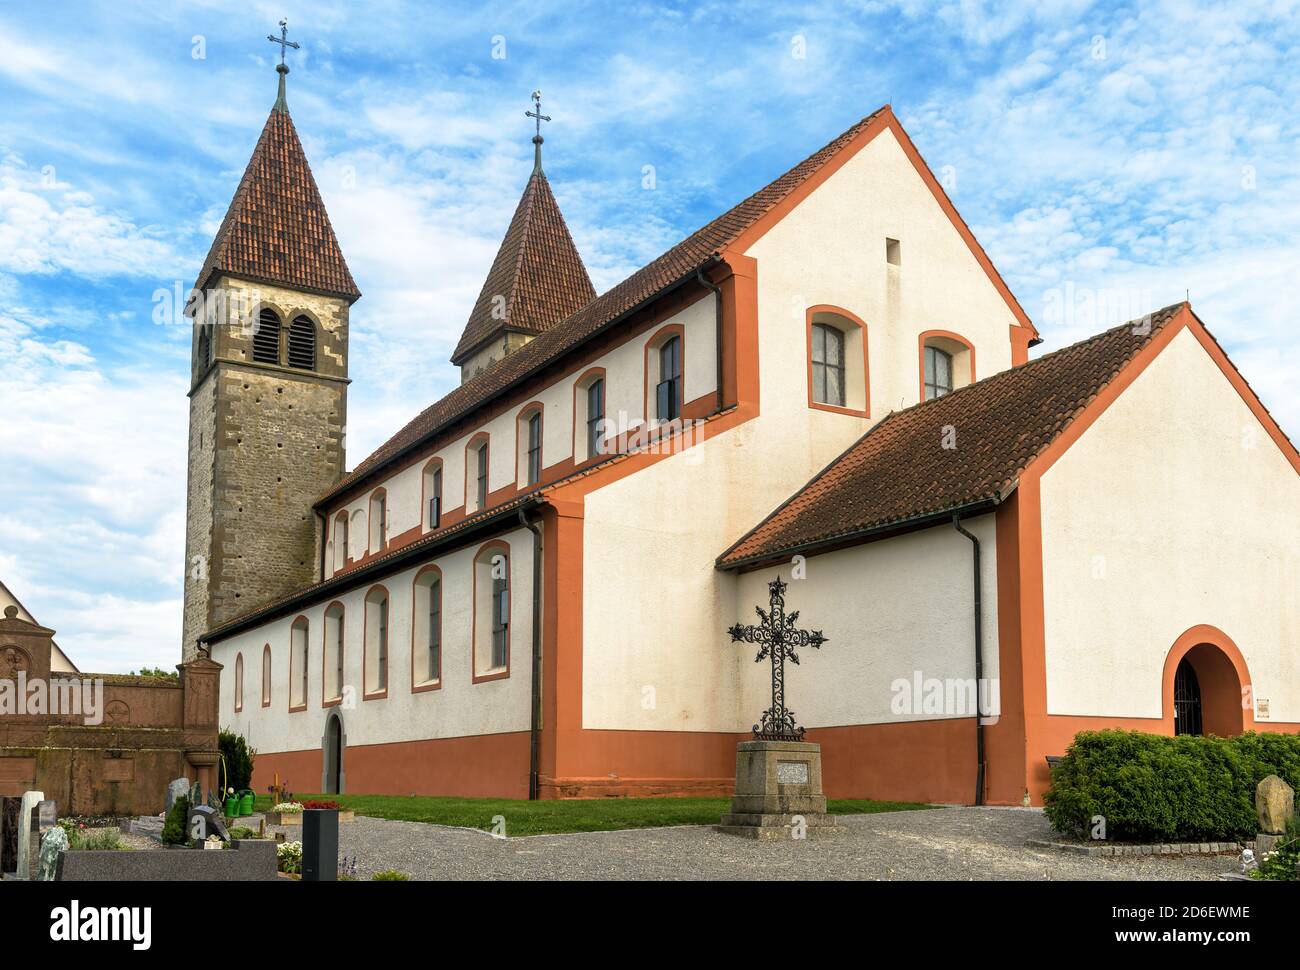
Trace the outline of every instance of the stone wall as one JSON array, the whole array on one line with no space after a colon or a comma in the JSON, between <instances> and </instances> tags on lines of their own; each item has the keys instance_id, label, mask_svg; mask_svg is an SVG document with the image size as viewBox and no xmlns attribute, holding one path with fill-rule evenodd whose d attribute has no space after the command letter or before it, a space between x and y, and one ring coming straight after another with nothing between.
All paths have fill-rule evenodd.
<instances>
[{"instance_id":1,"label":"stone wall","mask_svg":"<svg viewBox=\"0 0 1300 970\"><path fill-rule=\"evenodd\" d=\"M309 371L253 361L251 330L241 326L217 327L211 367L196 366L195 386L191 393L190 478L187 514L187 553L183 647L186 658L195 655L197 638L207 629L314 582L318 575L321 538L312 503L344 474L345 459L348 311L347 301L260 284L246 284L223 277L217 287L238 296L227 305L274 308L283 320L282 359L289 323L303 313L317 324L317 367Z\"/></svg>"}]
</instances>

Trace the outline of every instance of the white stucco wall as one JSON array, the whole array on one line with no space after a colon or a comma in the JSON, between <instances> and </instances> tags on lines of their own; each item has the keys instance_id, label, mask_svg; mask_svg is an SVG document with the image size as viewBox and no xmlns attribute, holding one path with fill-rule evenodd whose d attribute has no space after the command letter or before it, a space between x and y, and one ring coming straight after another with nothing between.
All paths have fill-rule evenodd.
<instances>
[{"instance_id":1,"label":"white stucco wall","mask_svg":"<svg viewBox=\"0 0 1300 970\"><path fill-rule=\"evenodd\" d=\"M345 605L345 681L352 688L355 704L342 710L349 746L412 740L526 731L530 724L532 535L522 528L502 536L510 545L511 618L510 677L476 684L472 682L472 561L478 545L419 563L381 581L391 595L388 694L384 699L361 701L363 601L370 585L317 603L302 612L310 621L308 701L307 711L288 712L290 628L298 613L252 629L213 646L212 657L222 665L220 725L244 734L258 751L277 752L319 748L328 710L321 705L324 608L336 598ZM417 571L432 562L443 570L442 689L418 693L411 692L412 582ZM261 649L268 642L272 649L272 697L270 708L261 707ZM241 651L244 659L244 704L242 713L234 713L235 656ZM480 655L491 645L479 642Z\"/></svg>"},{"instance_id":2,"label":"white stucco wall","mask_svg":"<svg viewBox=\"0 0 1300 970\"><path fill-rule=\"evenodd\" d=\"M1269 701L1269 720L1300 722L1300 478L1219 368L1189 330L1183 330L1042 478L1041 492L1048 713L1159 718L1163 667L1168 651L1183 631L1205 623L1224 631L1239 646L1252 676L1255 698Z\"/></svg>"},{"instance_id":3,"label":"white stucco wall","mask_svg":"<svg viewBox=\"0 0 1300 970\"><path fill-rule=\"evenodd\" d=\"M888 412L919 400L918 339L923 330L944 329L960 333L976 345L979 377L1010 367L1012 313L892 135L886 131L865 147L758 241L748 253L758 260L761 417L590 494L585 509L583 723L587 728L742 730L754 704L742 699L740 685L757 676L747 669L743 677L722 632L737 618L735 579L712 568L715 558ZM814 410L807 405L806 308L823 304L840 306L863 319L868 326L871 419ZM902 242L901 267L886 264L885 238ZM642 704L645 687L657 685L657 707L648 711Z\"/></svg>"}]
</instances>

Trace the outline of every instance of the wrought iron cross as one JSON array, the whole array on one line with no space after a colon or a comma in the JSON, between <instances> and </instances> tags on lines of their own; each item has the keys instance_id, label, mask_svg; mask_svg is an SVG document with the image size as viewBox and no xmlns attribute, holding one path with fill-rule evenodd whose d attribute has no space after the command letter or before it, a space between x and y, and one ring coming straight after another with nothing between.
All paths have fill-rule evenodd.
<instances>
[{"instance_id":1,"label":"wrought iron cross","mask_svg":"<svg viewBox=\"0 0 1300 970\"><path fill-rule=\"evenodd\" d=\"M785 708L784 665L786 660L799 664L796 648L807 647L818 648L829 640L820 632L796 629L799 611L786 615L783 595L788 586L778 578L769 583L770 599L769 611L754 607L761 622L757 625L734 624L728 631L733 642L758 643L760 647L755 662L770 658L772 669L772 707L763 713L760 724L753 726L754 738L761 740L802 741L806 730L796 725L794 712Z\"/></svg>"},{"instance_id":2,"label":"wrought iron cross","mask_svg":"<svg viewBox=\"0 0 1300 970\"><path fill-rule=\"evenodd\" d=\"M541 114L540 104L541 98L541 90L535 90L531 96L534 103L535 111L526 111L526 116L536 119L536 131L535 140L541 139L541 121L547 121L548 122L552 120L549 116Z\"/></svg>"},{"instance_id":3,"label":"wrought iron cross","mask_svg":"<svg viewBox=\"0 0 1300 970\"><path fill-rule=\"evenodd\" d=\"M287 48L299 49L300 45L295 42L287 41L287 18L282 18L279 23L281 30L281 37L277 38L273 35L268 35L267 40L281 45L281 65L285 66L285 57L287 52Z\"/></svg>"}]
</instances>

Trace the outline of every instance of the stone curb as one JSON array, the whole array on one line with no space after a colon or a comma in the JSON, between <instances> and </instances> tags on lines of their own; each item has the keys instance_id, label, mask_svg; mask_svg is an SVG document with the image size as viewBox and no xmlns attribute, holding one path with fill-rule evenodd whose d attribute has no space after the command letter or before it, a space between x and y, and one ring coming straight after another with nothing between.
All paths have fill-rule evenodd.
<instances>
[{"instance_id":1,"label":"stone curb","mask_svg":"<svg viewBox=\"0 0 1300 970\"><path fill-rule=\"evenodd\" d=\"M1025 843L1030 847L1051 849L1093 858L1149 856L1173 856L1239 854L1243 848L1238 842L1175 843L1136 845L1126 844L1085 844L1054 842L1043 840L1029 840Z\"/></svg>"}]
</instances>

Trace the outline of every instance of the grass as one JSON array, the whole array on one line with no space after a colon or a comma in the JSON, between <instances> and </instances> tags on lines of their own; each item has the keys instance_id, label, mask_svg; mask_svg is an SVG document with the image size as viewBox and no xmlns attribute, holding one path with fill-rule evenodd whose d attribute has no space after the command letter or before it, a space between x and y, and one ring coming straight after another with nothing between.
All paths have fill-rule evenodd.
<instances>
[{"instance_id":1,"label":"grass","mask_svg":"<svg viewBox=\"0 0 1300 970\"><path fill-rule=\"evenodd\" d=\"M294 795L298 801L310 798L336 800L343 809L371 817L493 830L495 816L504 819L504 833L510 836L606 831L667 826L715 824L730 810L730 800L724 797L656 798L624 798L534 801L481 798L345 794L341 795ZM830 800L828 810L832 814L861 814L930 808L919 803L860 800ZM257 796L255 811L266 811L272 806L269 796Z\"/></svg>"}]
</instances>

